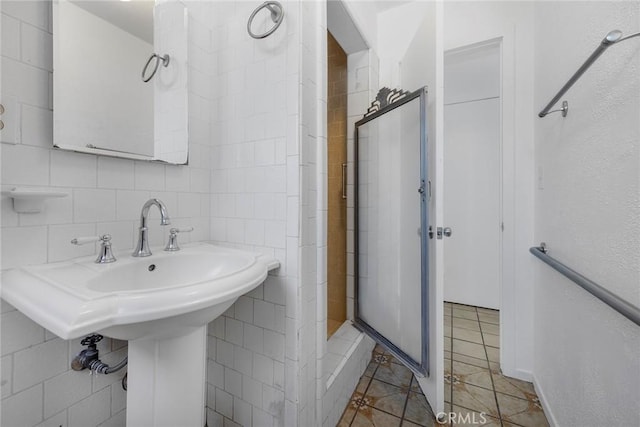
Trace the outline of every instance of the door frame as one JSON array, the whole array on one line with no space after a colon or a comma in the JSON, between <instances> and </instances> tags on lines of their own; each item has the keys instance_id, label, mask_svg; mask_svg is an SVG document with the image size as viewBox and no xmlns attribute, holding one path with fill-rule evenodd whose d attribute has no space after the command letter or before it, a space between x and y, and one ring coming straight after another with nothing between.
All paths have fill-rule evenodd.
<instances>
[{"instance_id":1,"label":"door frame","mask_svg":"<svg viewBox=\"0 0 640 427\"><path fill-rule=\"evenodd\" d=\"M516 221L516 145L516 69L515 30L513 26L506 25L493 27L468 36L465 40L458 40L458 44L447 48L447 52L462 49L497 40L501 41L500 57L501 85L500 95L501 101L501 178L502 222L503 226L500 262L501 266L500 331L500 367L505 375L525 380L531 380L530 372L526 372L517 368L517 350L522 348L517 335L517 326L519 305L517 284L515 283L516 271L516 244L517 234L515 229Z\"/></svg>"}]
</instances>

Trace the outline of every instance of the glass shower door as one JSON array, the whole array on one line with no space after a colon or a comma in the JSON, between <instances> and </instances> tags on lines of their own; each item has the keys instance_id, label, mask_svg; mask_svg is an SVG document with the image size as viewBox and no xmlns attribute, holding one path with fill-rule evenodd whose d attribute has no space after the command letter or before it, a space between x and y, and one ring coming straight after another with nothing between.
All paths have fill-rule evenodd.
<instances>
[{"instance_id":1,"label":"glass shower door","mask_svg":"<svg viewBox=\"0 0 640 427\"><path fill-rule=\"evenodd\" d=\"M421 89L363 119L356 123L356 237L355 294L356 300L355 323L419 375L428 374L428 291L427 200L429 185L426 179L426 89Z\"/></svg>"}]
</instances>

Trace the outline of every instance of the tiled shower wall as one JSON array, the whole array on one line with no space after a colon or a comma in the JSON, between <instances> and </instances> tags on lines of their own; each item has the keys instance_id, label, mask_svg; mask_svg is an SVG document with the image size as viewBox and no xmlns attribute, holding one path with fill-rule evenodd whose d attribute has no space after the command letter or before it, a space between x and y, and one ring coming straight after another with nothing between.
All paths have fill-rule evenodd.
<instances>
[{"instance_id":1,"label":"tiled shower wall","mask_svg":"<svg viewBox=\"0 0 640 427\"><path fill-rule=\"evenodd\" d=\"M94 253L96 248L91 245L77 247L68 243L73 237L111 233L115 250L126 255L133 246L141 206L149 197L158 197L166 203L174 225L194 225L195 231L182 237L184 241L209 240L211 132L211 73L213 69L210 20L211 5L204 2L188 2L189 17L189 109L190 157L188 166L175 166L52 150L52 58L51 3L47 1L1 1L2 35L1 41L2 63L1 101L7 110L3 115L5 125L0 146L2 191L16 186L45 187L67 192L69 197L47 201L44 212L36 214L17 214L12 210L12 200L2 195L1 268L58 261ZM69 361L81 348L78 340L64 341L33 322L3 301L1 310L2 380L2 416L0 423L3 427L45 425L86 427L123 425L126 394L119 385L123 372L107 376L91 376L86 372L69 371ZM105 338L100 344L101 358L108 363L119 362L126 354L126 343ZM157 225L158 214L152 210L151 239L153 245L161 245L167 231Z\"/></svg>"},{"instance_id":2,"label":"tiled shower wall","mask_svg":"<svg viewBox=\"0 0 640 427\"><path fill-rule=\"evenodd\" d=\"M328 106L327 117L328 139L328 185L327 189L328 197L327 262L327 337L331 336L346 319L346 191L343 173L343 164L346 164L347 112L347 55L332 35L327 32L327 47L329 67L328 72Z\"/></svg>"}]
</instances>

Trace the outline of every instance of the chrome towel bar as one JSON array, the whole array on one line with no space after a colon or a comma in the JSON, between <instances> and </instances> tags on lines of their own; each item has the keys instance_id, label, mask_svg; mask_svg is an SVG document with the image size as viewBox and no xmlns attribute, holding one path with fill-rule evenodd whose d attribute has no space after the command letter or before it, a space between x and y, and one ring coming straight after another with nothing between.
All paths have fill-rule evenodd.
<instances>
[{"instance_id":1,"label":"chrome towel bar","mask_svg":"<svg viewBox=\"0 0 640 427\"><path fill-rule=\"evenodd\" d=\"M622 32L618 30L611 30L605 37L600 43L600 44L582 65L544 108L538 115L541 118L545 117L549 113L561 111L563 117L566 117L568 109L568 103L564 102L562 109L558 110L550 111L551 109L560 99L586 71L604 52L610 46L634 37L640 36L640 32L628 35L629 36L622 37Z\"/></svg>"},{"instance_id":2,"label":"chrome towel bar","mask_svg":"<svg viewBox=\"0 0 640 427\"><path fill-rule=\"evenodd\" d=\"M141 78L145 83L150 81L155 75L158 70L161 62L164 67L166 67L169 65L170 57L167 53L163 56L158 55L160 54L153 53L149 58L144 67L141 74ZM156 60L155 65L151 73L147 78L146 74L147 70L150 64L155 57Z\"/></svg>"},{"instance_id":3,"label":"chrome towel bar","mask_svg":"<svg viewBox=\"0 0 640 427\"><path fill-rule=\"evenodd\" d=\"M250 36L255 39L260 39L265 38L273 33L280 25L284 17L284 8L280 2L271 0L263 3L256 8L250 16L247 23L247 30ZM266 8L270 13L270 17L274 24L271 29L261 34L257 34L252 31L253 20L260 11Z\"/></svg>"},{"instance_id":4,"label":"chrome towel bar","mask_svg":"<svg viewBox=\"0 0 640 427\"><path fill-rule=\"evenodd\" d=\"M636 324L640 326L640 308L630 303L573 270L547 254L548 251L545 244L541 243L539 247L531 247L530 252L535 256L568 278L600 300L611 307Z\"/></svg>"}]
</instances>

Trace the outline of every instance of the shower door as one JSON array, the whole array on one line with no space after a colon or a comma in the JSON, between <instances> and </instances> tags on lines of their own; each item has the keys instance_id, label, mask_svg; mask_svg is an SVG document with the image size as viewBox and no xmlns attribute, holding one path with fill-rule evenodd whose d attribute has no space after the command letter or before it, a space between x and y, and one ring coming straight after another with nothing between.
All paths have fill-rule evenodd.
<instances>
[{"instance_id":1,"label":"shower door","mask_svg":"<svg viewBox=\"0 0 640 427\"><path fill-rule=\"evenodd\" d=\"M355 323L420 376L428 375L429 368L428 357L428 211L427 206L430 190L427 171L426 87L387 105L356 123L355 170Z\"/></svg>"}]
</instances>

